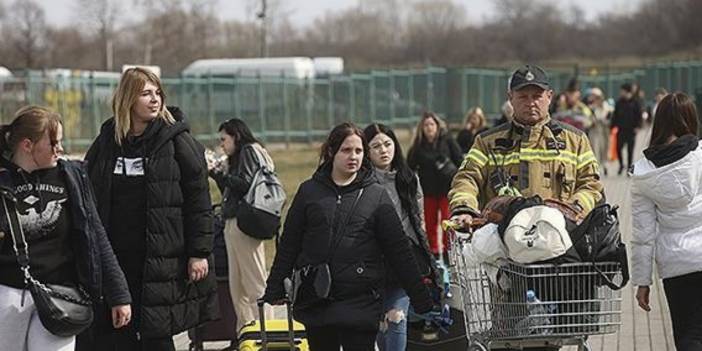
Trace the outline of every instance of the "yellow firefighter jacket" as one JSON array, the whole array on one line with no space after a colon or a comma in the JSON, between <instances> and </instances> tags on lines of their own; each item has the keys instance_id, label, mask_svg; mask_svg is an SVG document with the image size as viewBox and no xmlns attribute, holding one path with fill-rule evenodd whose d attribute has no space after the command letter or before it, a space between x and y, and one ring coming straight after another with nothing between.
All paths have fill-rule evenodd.
<instances>
[{"instance_id":1,"label":"yellow firefighter jacket","mask_svg":"<svg viewBox=\"0 0 702 351\"><path fill-rule=\"evenodd\" d=\"M599 178L599 166L594 156L587 136L579 129L547 118L533 126L523 126L514 122L508 122L478 135L473 146L466 155L452 183L451 189L448 195L450 207L453 214L466 213L475 213L481 210L486 203L497 195L498 190L507 183L520 191L523 196L539 195L544 199L548 198L557 199L570 203L581 209L584 216L603 198L603 186Z\"/></svg>"}]
</instances>

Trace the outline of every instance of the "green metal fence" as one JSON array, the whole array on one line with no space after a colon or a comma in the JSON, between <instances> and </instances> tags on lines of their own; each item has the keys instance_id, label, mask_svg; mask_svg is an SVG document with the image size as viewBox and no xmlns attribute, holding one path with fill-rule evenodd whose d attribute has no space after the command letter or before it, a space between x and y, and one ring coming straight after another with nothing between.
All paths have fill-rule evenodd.
<instances>
[{"instance_id":1,"label":"green metal fence","mask_svg":"<svg viewBox=\"0 0 702 351\"><path fill-rule=\"evenodd\" d=\"M424 110L433 110L454 123L460 122L465 111L474 106L481 106L491 118L496 118L505 99L509 69L449 68L428 67L422 69L400 70L380 70L305 80L282 77L167 77L163 79L168 104L177 105L185 111L193 133L204 142L216 140L218 123L235 116L244 119L259 137L269 142L304 142L321 139L332 126L342 121L350 120L362 126L372 122L382 122L396 127L414 124ZM41 71L29 71L21 78L0 80L0 120L4 123L8 122L17 108L28 103L46 105L59 111L64 116L66 147L70 150L84 149L98 133L101 123L111 115L110 105L112 94L117 84L117 78L100 78L81 75L52 77ZM702 61L651 64L639 69L612 73L605 69L580 69L578 78L583 89L598 85L609 96L616 98L620 84L637 81L650 99L656 87L664 87L670 91L679 90L694 94L702 85ZM574 71L550 70L554 90L561 91L574 75Z\"/></svg>"}]
</instances>

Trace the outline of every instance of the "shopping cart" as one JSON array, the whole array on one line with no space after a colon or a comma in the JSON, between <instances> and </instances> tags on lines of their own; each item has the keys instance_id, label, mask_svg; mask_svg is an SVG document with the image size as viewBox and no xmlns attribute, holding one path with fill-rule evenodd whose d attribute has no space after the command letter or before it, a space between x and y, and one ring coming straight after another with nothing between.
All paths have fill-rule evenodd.
<instances>
[{"instance_id":1,"label":"shopping cart","mask_svg":"<svg viewBox=\"0 0 702 351\"><path fill-rule=\"evenodd\" d=\"M449 235L449 258L460 293L465 317L465 325L469 351L482 351L494 349L520 349L529 347L552 348L568 345L577 345L579 351L591 350L586 339L591 335L618 333L621 322L621 291L614 291L603 284L603 275L616 281L621 279L621 267L616 263L521 264L506 260L491 264L475 262L471 250L472 229L466 233L456 232L456 226L451 221L443 224Z\"/></svg>"}]
</instances>

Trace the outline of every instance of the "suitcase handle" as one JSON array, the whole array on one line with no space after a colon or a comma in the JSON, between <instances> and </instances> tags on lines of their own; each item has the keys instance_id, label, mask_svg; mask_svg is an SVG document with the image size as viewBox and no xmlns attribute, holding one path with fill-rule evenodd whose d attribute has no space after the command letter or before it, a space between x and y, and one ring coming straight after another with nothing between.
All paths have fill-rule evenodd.
<instances>
[{"instance_id":1,"label":"suitcase handle","mask_svg":"<svg viewBox=\"0 0 702 351\"><path fill-rule=\"evenodd\" d=\"M268 340L266 328L266 323L264 310L264 306L266 302L263 298L259 298L257 302L259 313L259 320L260 330L262 341L262 351L268 351ZM294 337L294 329L291 302L287 299L282 300L286 306L287 311L288 331L288 342L290 347L290 351L296 351L296 347Z\"/></svg>"}]
</instances>

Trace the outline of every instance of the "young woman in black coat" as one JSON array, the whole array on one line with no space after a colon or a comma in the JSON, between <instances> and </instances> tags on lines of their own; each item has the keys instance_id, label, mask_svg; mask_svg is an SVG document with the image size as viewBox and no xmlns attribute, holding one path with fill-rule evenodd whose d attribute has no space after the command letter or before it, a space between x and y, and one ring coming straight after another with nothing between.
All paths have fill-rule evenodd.
<instances>
[{"instance_id":1,"label":"young woman in black coat","mask_svg":"<svg viewBox=\"0 0 702 351\"><path fill-rule=\"evenodd\" d=\"M284 279L291 276L294 270L327 262L331 273L331 293L328 299L305 305L306 301L294 301L294 317L305 325L311 350L318 351L338 350L341 345L345 351L372 350L383 311L383 298L386 258L398 276L398 280L409 296L416 312L425 313L432 309L432 301L422 281L410 248L408 239L402 230L402 225L387 191L376 181L368 157L368 149L361 130L348 122L334 127L322 148L319 167L312 178L300 185L287 216L284 230L267 284L265 300L279 304L285 296Z\"/></svg>"},{"instance_id":2,"label":"young woman in black coat","mask_svg":"<svg viewBox=\"0 0 702 351\"><path fill-rule=\"evenodd\" d=\"M447 196L453 177L462 161L463 155L457 143L449 134L445 123L439 116L432 112L426 112L417 125L413 143L409 149L407 161L410 168L418 173L424 196L424 211L427 235L432 252L437 255L446 252L447 246L447 236L443 235L443 239L440 244L438 233L438 227L441 220L449 219L448 201Z\"/></svg>"},{"instance_id":3,"label":"young woman in black coat","mask_svg":"<svg viewBox=\"0 0 702 351\"><path fill-rule=\"evenodd\" d=\"M138 68L125 70L113 99L114 117L104 123L100 133L86 155L88 170L96 192L99 212L121 266L125 273L134 302L134 321L125 331L97 326L94 349L107 350L174 350L172 336L218 317L218 309L215 280L208 261L213 246L213 223L207 169L203 146L193 138L181 112L176 109L165 109L165 96L159 78L149 70Z\"/></svg>"}]
</instances>

